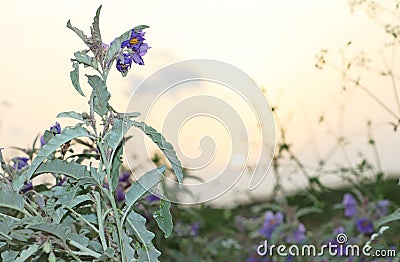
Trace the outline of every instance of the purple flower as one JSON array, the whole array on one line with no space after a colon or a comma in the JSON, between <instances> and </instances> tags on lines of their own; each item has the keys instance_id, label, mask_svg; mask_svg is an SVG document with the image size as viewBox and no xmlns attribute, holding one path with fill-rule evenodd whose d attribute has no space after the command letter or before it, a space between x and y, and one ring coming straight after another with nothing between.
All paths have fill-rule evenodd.
<instances>
[{"instance_id":1,"label":"purple flower","mask_svg":"<svg viewBox=\"0 0 400 262\"><path fill-rule=\"evenodd\" d=\"M145 32L136 32L136 31L132 29L131 35L130 39L127 40L122 42L121 44L121 48L127 47L128 48L133 50L137 50L146 38L144 38Z\"/></svg>"},{"instance_id":2,"label":"purple flower","mask_svg":"<svg viewBox=\"0 0 400 262\"><path fill-rule=\"evenodd\" d=\"M341 234L345 233L345 230L343 226L339 226L339 227L333 230L333 235L338 236L336 235Z\"/></svg>"},{"instance_id":3,"label":"purple flower","mask_svg":"<svg viewBox=\"0 0 400 262\"><path fill-rule=\"evenodd\" d=\"M106 189L109 189L109 187L108 183L103 183L102 187Z\"/></svg>"},{"instance_id":4,"label":"purple flower","mask_svg":"<svg viewBox=\"0 0 400 262\"><path fill-rule=\"evenodd\" d=\"M305 233L306 231L305 226L301 223L299 223L298 227L292 233L286 237L286 240L288 243L295 244L295 243L298 244L302 242L306 239Z\"/></svg>"},{"instance_id":5,"label":"purple flower","mask_svg":"<svg viewBox=\"0 0 400 262\"><path fill-rule=\"evenodd\" d=\"M366 218L361 218L357 220L356 225L359 232L365 234L369 234L373 233L374 230L372 222Z\"/></svg>"},{"instance_id":6,"label":"purple flower","mask_svg":"<svg viewBox=\"0 0 400 262\"><path fill-rule=\"evenodd\" d=\"M356 215L357 211L357 202L353 195L348 193L346 194L345 194L343 198L343 202L342 202L345 208L345 216L348 217L352 217Z\"/></svg>"},{"instance_id":7,"label":"purple flower","mask_svg":"<svg viewBox=\"0 0 400 262\"><path fill-rule=\"evenodd\" d=\"M40 138L40 141L41 147L45 145L46 143L44 136L43 134Z\"/></svg>"},{"instance_id":8,"label":"purple flower","mask_svg":"<svg viewBox=\"0 0 400 262\"><path fill-rule=\"evenodd\" d=\"M132 64L132 59L129 54L125 53L123 53L123 62L120 56L117 60L116 66L118 71L122 73L124 75L126 75L130 68Z\"/></svg>"},{"instance_id":9,"label":"purple flower","mask_svg":"<svg viewBox=\"0 0 400 262\"><path fill-rule=\"evenodd\" d=\"M190 235L193 236L198 236L200 227L200 223L197 221L193 223L192 223L190 227Z\"/></svg>"},{"instance_id":10,"label":"purple flower","mask_svg":"<svg viewBox=\"0 0 400 262\"><path fill-rule=\"evenodd\" d=\"M62 133L61 132L61 125L57 122L54 124L56 125L50 126L49 131L51 131L54 135ZM47 143L46 142L44 135L43 134L40 138L40 142L41 146L43 146Z\"/></svg>"},{"instance_id":11,"label":"purple flower","mask_svg":"<svg viewBox=\"0 0 400 262\"><path fill-rule=\"evenodd\" d=\"M143 56L148 52L146 51L150 48L148 44L144 43L145 37L144 39L145 32L139 31L141 32L137 32L134 30L132 30L131 37L127 40L122 42L121 44L121 48L126 48L130 49L129 53L130 63L133 61L137 64L142 65L144 65ZM127 71L122 72L118 67L117 68L121 73L126 74ZM125 68L128 68L127 70L129 70L131 63L129 66L129 69L126 65ZM123 62L124 65L128 64L127 62ZM118 62L117 60L117 64L118 66Z\"/></svg>"},{"instance_id":12,"label":"purple flower","mask_svg":"<svg viewBox=\"0 0 400 262\"><path fill-rule=\"evenodd\" d=\"M122 189L118 188L117 187L116 194L116 198L117 202L123 202L125 199L125 193Z\"/></svg>"},{"instance_id":13,"label":"purple flower","mask_svg":"<svg viewBox=\"0 0 400 262\"><path fill-rule=\"evenodd\" d=\"M158 196L151 194L147 196L146 195L146 200L150 203L158 202L160 199Z\"/></svg>"},{"instance_id":14,"label":"purple flower","mask_svg":"<svg viewBox=\"0 0 400 262\"><path fill-rule=\"evenodd\" d=\"M25 194L27 192L33 189L33 185L32 182L30 182L24 186L25 187L21 189L21 193Z\"/></svg>"},{"instance_id":15,"label":"purple flower","mask_svg":"<svg viewBox=\"0 0 400 262\"><path fill-rule=\"evenodd\" d=\"M376 212L379 218L380 218L386 215L388 211L389 201L390 200L384 199L386 200L382 200L376 203Z\"/></svg>"},{"instance_id":16,"label":"purple flower","mask_svg":"<svg viewBox=\"0 0 400 262\"><path fill-rule=\"evenodd\" d=\"M123 172L119 177L119 182L125 182L130 183L129 178L130 180L131 173L129 172Z\"/></svg>"},{"instance_id":17,"label":"purple flower","mask_svg":"<svg viewBox=\"0 0 400 262\"><path fill-rule=\"evenodd\" d=\"M65 175L56 185L57 186L61 186L66 182L67 178Z\"/></svg>"},{"instance_id":18,"label":"purple flower","mask_svg":"<svg viewBox=\"0 0 400 262\"><path fill-rule=\"evenodd\" d=\"M265 219L263 225L263 226L259 231L259 233L263 235L267 238L271 238L272 234L276 228L282 224L283 224L283 214L280 212L278 212L274 215L272 211L267 211L265 215Z\"/></svg>"},{"instance_id":19,"label":"purple flower","mask_svg":"<svg viewBox=\"0 0 400 262\"><path fill-rule=\"evenodd\" d=\"M57 121L54 126L51 126L49 130L55 134L60 134L61 132L61 127L59 123Z\"/></svg>"},{"instance_id":20,"label":"purple flower","mask_svg":"<svg viewBox=\"0 0 400 262\"><path fill-rule=\"evenodd\" d=\"M28 166L28 164L29 158L23 157L17 157L14 161L13 169L16 170L20 170L27 166Z\"/></svg>"}]
</instances>

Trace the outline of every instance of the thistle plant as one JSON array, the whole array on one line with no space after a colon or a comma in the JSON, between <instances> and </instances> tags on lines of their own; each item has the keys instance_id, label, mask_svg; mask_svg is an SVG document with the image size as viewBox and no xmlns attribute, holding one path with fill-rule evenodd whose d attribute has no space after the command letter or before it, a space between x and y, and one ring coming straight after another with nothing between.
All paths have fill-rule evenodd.
<instances>
[{"instance_id":1,"label":"thistle plant","mask_svg":"<svg viewBox=\"0 0 400 262\"><path fill-rule=\"evenodd\" d=\"M97 11L90 29L91 35L87 35L68 21L67 26L82 39L87 48L74 53L70 75L73 87L81 95L89 98L88 102L89 106L88 112L62 112L57 116L71 118L77 121L76 125L63 128L57 123L44 133L37 142L37 138L31 149L22 150L25 155L13 159L7 164L0 151L1 170L0 175L0 261L158 261L160 253L154 246L152 241L155 235L146 228L146 218L137 212L137 203L148 196L147 190L158 185L163 179L166 166L161 166L148 172L135 181L123 165L123 152L127 131L133 127L139 128L154 141L165 154L170 163L179 183L182 183L183 174L180 163L172 146L162 135L146 124L135 120L140 114L138 112L124 113L117 112L109 103L111 95L107 87L108 74L115 68L125 77L133 64L144 65L143 57L150 47L145 41L145 30L149 26L139 25L117 37L109 44L103 42L99 26L100 6ZM172 233L172 218L169 210L171 203L161 199L159 203L160 208L153 213L153 217L166 238ZM51 173L57 183L49 185L32 185L32 179L44 173ZM94 75L84 74L91 89L90 97L81 88L82 75L81 70L91 68Z\"/></svg>"}]
</instances>

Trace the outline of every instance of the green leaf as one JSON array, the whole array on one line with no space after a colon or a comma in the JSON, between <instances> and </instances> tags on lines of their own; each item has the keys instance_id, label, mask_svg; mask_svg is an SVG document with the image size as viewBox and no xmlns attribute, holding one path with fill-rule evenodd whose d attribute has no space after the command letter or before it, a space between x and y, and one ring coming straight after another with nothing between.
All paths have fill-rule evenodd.
<instances>
[{"instance_id":1,"label":"green leaf","mask_svg":"<svg viewBox=\"0 0 400 262\"><path fill-rule=\"evenodd\" d=\"M4 207L13 209L21 211L24 207L24 201L23 196L19 194L20 193L13 191L9 191L3 190L1 191L0 192L0 207Z\"/></svg>"},{"instance_id":2,"label":"green leaf","mask_svg":"<svg viewBox=\"0 0 400 262\"><path fill-rule=\"evenodd\" d=\"M15 260L15 262L23 262L30 258L33 255L39 250L39 245L33 244L35 245L28 246L30 247L26 249L22 251L21 251L20 255Z\"/></svg>"},{"instance_id":3,"label":"green leaf","mask_svg":"<svg viewBox=\"0 0 400 262\"><path fill-rule=\"evenodd\" d=\"M18 251L8 250L5 251L1 253L1 257L3 262L14 262L19 253Z\"/></svg>"},{"instance_id":4,"label":"green leaf","mask_svg":"<svg viewBox=\"0 0 400 262\"><path fill-rule=\"evenodd\" d=\"M84 33L84 32L77 28L72 26L71 22L70 21L69 19L67 23L67 28L68 28L75 32L85 43L86 44L89 46L88 43L88 38Z\"/></svg>"},{"instance_id":5,"label":"green leaf","mask_svg":"<svg viewBox=\"0 0 400 262\"><path fill-rule=\"evenodd\" d=\"M27 229L28 228L32 229L37 230L51 234L57 237L64 242L65 242L71 233L71 229L68 227L64 226L60 224L53 224L45 223L41 223L39 224L28 225Z\"/></svg>"},{"instance_id":6,"label":"green leaf","mask_svg":"<svg viewBox=\"0 0 400 262\"><path fill-rule=\"evenodd\" d=\"M124 120L120 118L114 118L114 123L111 129L105 134L104 141L106 142L107 146L111 148L114 152L116 149L120 144L127 131L132 127L133 123L131 120Z\"/></svg>"},{"instance_id":7,"label":"green leaf","mask_svg":"<svg viewBox=\"0 0 400 262\"><path fill-rule=\"evenodd\" d=\"M151 232L147 230L146 225L146 220L142 215L138 214L133 211L131 211L129 215L127 217L126 224L131 237L132 237L132 234L142 243L146 246L150 244L155 235Z\"/></svg>"},{"instance_id":8,"label":"green leaf","mask_svg":"<svg viewBox=\"0 0 400 262\"><path fill-rule=\"evenodd\" d=\"M111 188L113 192L114 192L118 185L119 175L120 168L122 164L121 155L122 157L123 151L123 143L120 144L120 145L114 155L114 152L113 155L113 159L111 169L111 181L112 179Z\"/></svg>"},{"instance_id":9,"label":"green leaf","mask_svg":"<svg viewBox=\"0 0 400 262\"><path fill-rule=\"evenodd\" d=\"M72 83L74 87L80 95L85 96L80 86L79 79L79 63L77 62L73 62L72 67L73 65L73 69L74 70L70 71L70 78Z\"/></svg>"},{"instance_id":10,"label":"green leaf","mask_svg":"<svg viewBox=\"0 0 400 262\"><path fill-rule=\"evenodd\" d=\"M123 249L125 257L127 260L128 261L134 261L135 249L134 250L130 244L132 242L132 238L130 238L124 231L123 233L123 239L124 249Z\"/></svg>"},{"instance_id":11,"label":"green leaf","mask_svg":"<svg viewBox=\"0 0 400 262\"><path fill-rule=\"evenodd\" d=\"M165 238L167 238L171 235L173 227L172 217L170 212L170 208L171 204L170 202L163 200L161 200L160 205L160 209L154 212L153 216L155 219L159 227L164 233Z\"/></svg>"},{"instance_id":12,"label":"green leaf","mask_svg":"<svg viewBox=\"0 0 400 262\"><path fill-rule=\"evenodd\" d=\"M76 52L74 53L75 59L72 59L72 61L77 62L84 65L86 67L91 67L95 69L96 71L98 68L98 64L97 60L93 57L91 57L85 53L81 52Z\"/></svg>"},{"instance_id":13,"label":"green leaf","mask_svg":"<svg viewBox=\"0 0 400 262\"><path fill-rule=\"evenodd\" d=\"M27 180L29 181L42 162L59 147L65 143L75 138L89 136L89 135L86 129L79 126L73 127L68 127L63 130L61 134L56 135L42 147L39 150L35 159L33 159L32 163L27 171L25 175ZM18 188L19 191L22 188Z\"/></svg>"},{"instance_id":14,"label":"green leaf","mask_svg":"<svg viewBox=\"0 0 400 262\"><path fill-rule=\"evenodd\" d=\"M159 251L151 244L150 246L142 247L137 250L138 256L138 262L149 262L147 261L155 262L159 262L158 258L161 254L160 251Z\"/></svg>"},{"instance_id":15,"label":"green leaf","mask_svg":"<svg viewBox=\"0 0 400 262\"><path fill-rule=\"evenodd\" d=\"M69 111L67 112L63 112L58 114L57 117L58 118L66 117L76 119L81 121L85 121L84 120L81 113L78 113L74 111Z\"/></svg>"},{"instance_id":16,"label":"green leaf","mask_svg":"<svg viewBox=\"0 0 400 262\"><path fill-rule=\"evenodd\" d=\"M106 54L105 59L105 64L107 69L109 69L111 66L116 54L120 51L122 42L127 40L130 39L132 32L132 30L128 30L130 31L127 31L123 34L115 39L112 43Z\"/></svg>"},{"instance_id":17,"label":"green leaf","mask_svg":"<svg viewBox=\"0 0 400 262\"><path fill-rule=\"evenodd\" d=\"M143 122L141 122L133 121L133 125L141 130L152 139L153 143L154 141L163 152L171 164L172 167L177 178L179 183L182 183L183 175L181 164L172 145L168 142L167 142L165 138L152 127L147 125Z\"/></svg>"},{"instance_id":18,"label":"green leaf","mask_svg":"<svg viewBox=\"0 0 400 262\"><path fill-rule=\"evenodd\" d=\"M143 30L144 29L149 28L149 26L145 25L140 25L133 28L136 32L139 32Z\"/></svg>"},{"instance_id":19,"label":"green leaf","mask_svg":"<svg viewBox=\"0 0 400 262\"><path fill-rule=\"evenodd\" d=\"M296 213L296 217L299 218L305 215L308 215L314 213L322 213L322 209L317 207L313 207L312 206L308 207L300 208Z\"/></svg>"},{"instance_id":20,"label":"green leaf","mask_svg":"<svg viewBox=\"0 0 400 262\"><path fill-rule=\"evenodd\" d=\"M102 44L102 40L99 25L99 19L100 13L102 6L103 5L100 5L97 10L95 15L94 20L92 24L92 39L97 42L101 44Z\"/></svg>"},{"instance_id":21,"label":"green leaf","mask_svg":"<svg viewBox=\"0 0 400 262\"><path fill-rule=\"evenodd\" d=\"M133 204L147 192L147 190L153 187L158 183L160 182L163 176L163 172L166 170L166 166L161 166L144 174L142 177L133 183L126 194L126 200L125 204L129 206Z\"/></svg>"},{"instance_id":22,"label":"green leaf","mask_svg":"<svg viewBox=\"0 0 400 262\"><path fill-rule=\"evenodd\" d=\"M48 160L40 165L36 170L33 175L35 175L45 173L56 173L63 174L76 180L78 180L86 177L90 177L90 173L89 172L86 168L86 166L78 164L74 162L69 162L65 160L62 160L57 159L53 160Z\"/></svg>"},{"instance_id":23,"label":"green leaf","mask_svg":"<svg viewBox=\"0 0 400 262\"><path fill-rule=\"evenodd\" d=\"M393 221L400 220L400 208L393 213L385 217L384 217L376 222L377 227L380 227L388 223Z\"/></svg>"},{"instance_id":24,"label":"green leaf","mask_svg":"<svg viewBox=\"0 0 400 262\"><path fill-rule=\"evenodd\" d=\"M98 76L96 75L87 75L89 85L93 88L92 95L94 103L94 108L95 112L102 116L106 114L107 114L108 110L108 108L107 108L109 100L111 96L107 89L106 83Z\"/></svg>"}]
</instances>

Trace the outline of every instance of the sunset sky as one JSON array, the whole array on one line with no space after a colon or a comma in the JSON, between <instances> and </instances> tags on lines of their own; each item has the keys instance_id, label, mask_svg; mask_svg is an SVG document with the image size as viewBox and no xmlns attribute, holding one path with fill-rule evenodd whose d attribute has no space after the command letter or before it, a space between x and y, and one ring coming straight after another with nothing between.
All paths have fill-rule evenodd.
<instances>
[{"instance_id":1,"label":"sunset sky","mask_svg":"<svg viewBox=\"0 0 400 262\"><path fill-rule=\"evenodd\" d=\"M351 40L353 51L380 49L384 41L384 35L380 27L361 11L351 13L346 0L226 1L129 1L104 2L100 1L23 1L4 2L0 11L0 28L3 37L0 46L0 73L2 80L0 87L0 147L5 147L5 155L11 157L16 153L8 147L30 145L34 138L54 123L59 112L73 110L80 112L87 110L87 100L76 93L69 80L70 59L75 51L84 49L83 42L65 26L69 18L73 25L88 33L92 19L98 6L103 4L100 22L103 40L109 42L127 30L140 24L150 25L145 37L151 48L145 58L145 67L134 66L125 79L115 70L111 73L108 86L112 95L111 104L120 111L125 111L132 91L144 79L159 69L179 61L197 58L219 60L239 68L266 90L266 96L273 105L277 104L289 139L293 141L300 155L306 161L313 161L326 152L335 141L327 130L338 132L340 105L346 104L343 133L352 140L354 155L361 151L367 153L366 120L371 119L376 125L375 133L385 169L392 171L400 169L394 147L399 148L398 134L393 132L387 123L392 118L361 91L343 92L341 88L340 75L332 70L317 71L314 66L316 53L322 49L329 49L332 60L340 63L339 49ZM377 93L388 106L394 107L392 90L377 80L371 79L372 90ZM320 114L324 114L329 127L317 124ZM174 103L173 97L166 97L165 106ZM157 127L159 121L156 116L149 123ZM195 154L192 147L187 147L188 154ZM202 134L193 132L195 138L199 140ZM62 126L71 123L61 119ZM310 141L311 137L316 144L315 148Z\"/></svg>"}]
</instances>

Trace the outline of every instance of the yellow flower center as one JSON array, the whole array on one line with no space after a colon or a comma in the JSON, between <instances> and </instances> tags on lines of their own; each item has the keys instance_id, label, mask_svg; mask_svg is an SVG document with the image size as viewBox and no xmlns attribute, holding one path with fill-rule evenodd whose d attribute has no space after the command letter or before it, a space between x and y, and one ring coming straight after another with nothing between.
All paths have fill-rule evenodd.
<instances>
[{"instance_id":1,"label":"yellow flower center","mask_svg":"<svg viewBox=\"0 0 400 262\"><path fill-rule=\"evenodd\" d=\"M121 67L124 68L128 67L128 65L126 64L121 64Z\"/></svg>"},{"instance_id":2,"label":"yellow flower center","mask_svg":"<svg viewBox=\"0 0 400 262\"><path fill-rule=\"evenodd\" d=\"M133 38L128 42L133 45L138 43L140 41L136 38Z\"/></svg>"},{"instance_id":3,"label":"yellow flower center","mask_svg":"<svg viewBox=\"0 0 400 262\"><path fill-rule=\"evenodd\" d=\"M271 224L269 225L274 225L275 223L275 219L271 219L269 223Z\"/></svg>"}]
</instances>

